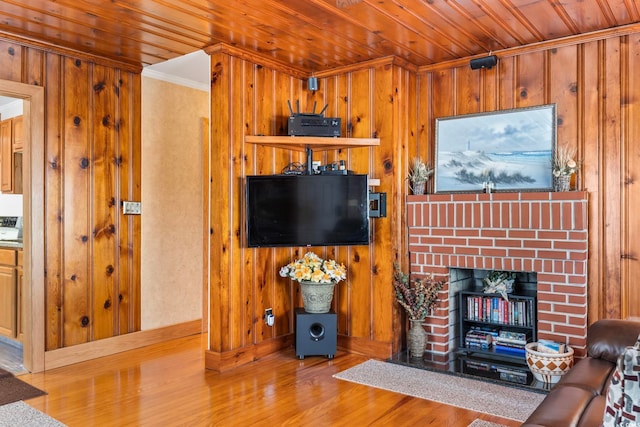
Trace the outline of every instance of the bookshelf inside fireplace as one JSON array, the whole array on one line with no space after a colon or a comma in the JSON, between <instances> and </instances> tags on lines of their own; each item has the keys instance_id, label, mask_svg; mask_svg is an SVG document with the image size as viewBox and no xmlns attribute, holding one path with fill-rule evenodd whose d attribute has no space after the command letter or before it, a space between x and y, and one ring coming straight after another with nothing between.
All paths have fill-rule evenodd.
<instances>
[{"instance_id":1,"label":"bookshelf inside fireplace","mask_svg":"<svg viewBox=\"0 0 640 427\"><path fill-rule=\"evenodd\" d=\"M467 290L458 292L458 358L457 362L459 370L464 373L491 378L498 380L528 385L532 379L525 358L525 343L537 340L537 309L535 292L520 291L519 293L508 294L508 301L499 294L490 294L477 290Z\"/></svg>"}]
</instances>

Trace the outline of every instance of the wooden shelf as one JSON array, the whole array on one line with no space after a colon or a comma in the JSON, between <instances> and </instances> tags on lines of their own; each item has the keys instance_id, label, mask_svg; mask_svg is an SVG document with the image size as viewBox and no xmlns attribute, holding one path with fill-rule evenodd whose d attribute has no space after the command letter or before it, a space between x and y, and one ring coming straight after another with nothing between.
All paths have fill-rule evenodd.
<instances>
[{"instance_id":1,"label":"wooden shelf","mask_svg":"<svg viewBox=\"0 0 640 427\"><path fill-rule=\"evenodd\" d=\"M245 143L258 144L273 147L306 152L307 147L313 150L333 150L343 148L353 148L375 146L380 146L380 138L348 138L326 137L312 137L290 136L261 136L247 135L245 138Z\"/></svg>"}]
</instances>

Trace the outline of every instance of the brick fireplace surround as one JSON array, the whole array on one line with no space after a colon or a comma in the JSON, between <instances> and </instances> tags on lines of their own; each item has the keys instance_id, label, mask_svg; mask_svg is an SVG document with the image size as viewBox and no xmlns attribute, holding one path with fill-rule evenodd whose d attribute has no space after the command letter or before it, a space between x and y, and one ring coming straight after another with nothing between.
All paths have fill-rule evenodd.
<instances>
[{"instance_id":1,"label":"brick fireplace surround","mask_svg":"<svg viewBox=\"0 0 640 427\"><path fill-rule=\"evenodd\" d=\"M428 333L427 350L434 362L449 363L456 347L454 333L455 316L451 314L455 304L455 295L449 295L449 268L537 272L538 324L538 337L568 343L574 348L576 357L584 356L586 344L587 308L588 209L586 192L571 192L543 192L410 195L407 199L411 276L418 277L431 273L448 281L441 293L438 307L424 324Z\"/></svg>"}]
</instances>

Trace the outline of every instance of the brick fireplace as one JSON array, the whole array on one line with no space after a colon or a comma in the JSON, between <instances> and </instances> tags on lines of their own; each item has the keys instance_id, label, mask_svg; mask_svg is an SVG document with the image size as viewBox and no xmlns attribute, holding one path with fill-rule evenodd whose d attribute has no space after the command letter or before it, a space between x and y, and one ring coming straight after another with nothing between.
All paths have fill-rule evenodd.
<instances>
[{"instance_id":1,"label":"brick fireplace","mask_svg":"<svg viewBox=\"0 0 640 427\"><path fill-rule=\"evenodd\" d=\"M450 352L456 348L453 336L455 316L450 313L455 305L455 295L449 293L449 269L474 269L537 272L538 337L567 343L573 347L578 358L584 355L586 346L587 306L588 213L587 204L587 192L550 192L443 194L408 196L407 205L411 274L416 277L431 273L448 281L441 294L438 307L424 325L428 333L428 351L436 362L450 362Z\"/></svg>"}]
</instances>

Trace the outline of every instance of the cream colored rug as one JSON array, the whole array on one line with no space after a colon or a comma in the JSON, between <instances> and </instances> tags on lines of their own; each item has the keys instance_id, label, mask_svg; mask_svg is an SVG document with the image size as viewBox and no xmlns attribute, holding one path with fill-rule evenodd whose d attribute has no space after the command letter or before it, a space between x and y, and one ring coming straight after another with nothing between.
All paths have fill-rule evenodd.
<instances>
[{"instance_id":1,"label":"cream colored rug","mask_svg":"<svg viewBox=\"0 0 640 427\"><path fill-rule=\"evenodd\" d=\"M34 408L22 401L16 402L0 406L0 427L64 427L66 425L50 417L44 413Z\"/></svg>"},{"instance_id":2,"label":"cream colored rug","mask_svg":"<svg viewBox=\"0 0 640 427\"><path fill-rule=\"evenodd\" d=\"M544 398L544 394L468 378L460 376L404 366L375 360L369 360L361 364L334 375L335 378L420 398L439 402L474 411L498 416L518 421L525 421Z\"/></svg>"},{"instance_id":3,"label":"cream colored rug","mask_svg":"<svg viewBox=\"0 0 640 427\"><path fill-rule=\"evenodd\" d=\"M467 427L506 427L502 424L500 424L487 421L478 419L476 419Z\"/></svg>"}]
</instances>

